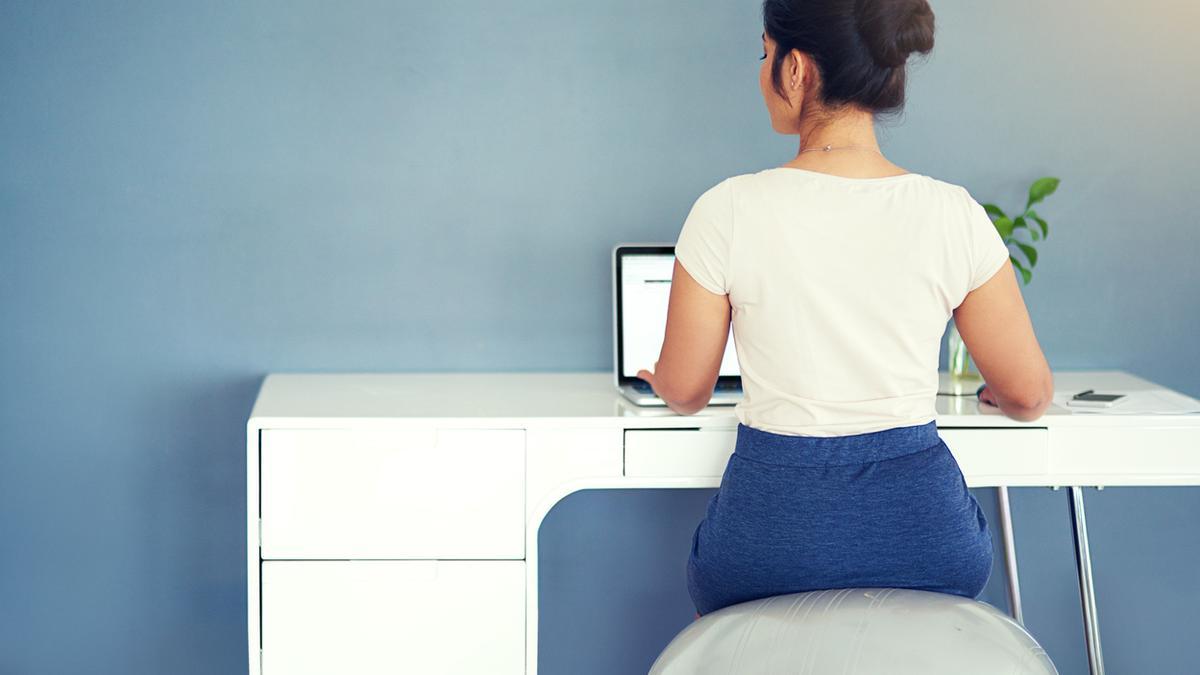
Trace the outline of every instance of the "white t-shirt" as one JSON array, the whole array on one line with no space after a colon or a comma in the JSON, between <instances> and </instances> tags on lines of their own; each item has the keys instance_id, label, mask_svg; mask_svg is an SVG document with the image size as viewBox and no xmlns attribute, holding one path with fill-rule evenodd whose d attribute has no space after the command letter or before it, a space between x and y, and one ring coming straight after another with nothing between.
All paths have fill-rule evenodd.
<instances>
[{"instance_id":1,"label":"white t-shirt","mask_svg":"<svg viewBox=\"0 0 1200 675\"><path fill-rule=\"evenodd\" d=\"M919 174L871 178L853 178L783 167L728 178L698 197L682 228L675 248L678 261L698 283L713 293L728 294L744 396L734 411L741 424L789 435L839 436L921 424L934 420L940 342L954 308L998 271L1010 254L983 208L962 187Z\"/></svg>"}]
</instances>

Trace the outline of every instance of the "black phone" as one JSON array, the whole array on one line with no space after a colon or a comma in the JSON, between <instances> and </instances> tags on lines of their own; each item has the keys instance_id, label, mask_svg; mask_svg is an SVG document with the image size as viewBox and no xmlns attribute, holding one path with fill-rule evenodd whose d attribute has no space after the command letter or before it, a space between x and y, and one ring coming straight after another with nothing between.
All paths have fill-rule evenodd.
<instances>
[{"instance_id":1,"label":"black phone","mask_svg":"<svg viewBox=\"0 0 1200 675\"><path fill-rule=\"evenodd\" d=\"M1072 400L1100 402L1111 402L1123 397L1123 394L1107 394L1087 393L1075 395Z\"/></svg>"},{"instance_id":2,"label":"black phone","mask_svg":"<svg viewBox=\"0 0 1200 675\"><path fill-rule=\"evenodd\" d=\"M1119 399L1124 398L1124 394L1103 394L1095 393L1092 389L1079 393L1074 396L1065 403L1070 406L1100 408L1107 408L1113 406Z\"/></svg>"}]
</instances>

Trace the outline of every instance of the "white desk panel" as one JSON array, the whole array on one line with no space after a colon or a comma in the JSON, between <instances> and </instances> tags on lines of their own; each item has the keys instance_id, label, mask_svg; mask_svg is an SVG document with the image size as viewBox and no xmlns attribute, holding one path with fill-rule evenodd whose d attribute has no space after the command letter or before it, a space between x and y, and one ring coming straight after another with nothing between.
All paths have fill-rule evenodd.
<instances>
[{"instance_id":1,"label":"white desk panel","mask_svg":"<svg viewBox=\"0 0 1200 675\"><path fill-rule=\"evenodd\" d=\"M519 675L524 672L524 562L428 561L266 561L262 569L263 672L284 675L393 675L404 672L425 675Z\"/></svg>"},{"instance_id":2,"label":"white desk panel","mask_svg":"<svg viewBox=\"0 0 1200 675\"><path fill-rule=\"evenodd\" d=\"M566 373L452 373L270 374L265 378L250 417L253 428L299 428L319 426L403 426L427 419L450 420L454 427L528 428L532 425L572 425L649 428L654 427L737 426L732 407L709 407L686 418L664 408L637 408L616 393L611 373L595 372ZM1099 427L1144 425L1150 419L1163 426L1196 426L1198 417L1075 415L1054 405L1043 418L1032 423L1012 421L991 406L981 406L973 396L937 397L938 426L1040 427L1069 426ZM1069 371L1055 373L1055 390L1075 392L1088 388L1126 392L1162 388L1147 380L1119 371Z\"/></svg>"},{"instance_id":3,"label":"white desk panel","mask_svg":"<svg viewBox=\"0 0 1200 675\"><path fill-rule=\"evenodd\" d=\"M950 449L960 467L969 487L1040 485L1049 469L1049 434L1046 428L1019 428L997 429L973 428L939 428L939 435Z\"/></svg>"},{"instance_id":4,"label":"white desk panel","mask_svg":"<svg viewBox=\"0 0 1200 675\"><path fill-rule=\"evenodd\" d=\"M345 429L272 429L261 432L261 547L263 559L417 559L524 558L525 441L522 429L440 429L431 425L390 431Z\"/></svg>"},{"instance_id":5,"label":"white desk panel","mask_svg":"<svg viewBox=\"0 0 1200 675\"><path fill-rule=\"evenodd\" d=\"M712 428L698 429L626 429L624 433L624 475L634 477L702 476L718 479L722 476L727 462L735 447L737 434L735 429Z\"/></svg>"}]
</instances>

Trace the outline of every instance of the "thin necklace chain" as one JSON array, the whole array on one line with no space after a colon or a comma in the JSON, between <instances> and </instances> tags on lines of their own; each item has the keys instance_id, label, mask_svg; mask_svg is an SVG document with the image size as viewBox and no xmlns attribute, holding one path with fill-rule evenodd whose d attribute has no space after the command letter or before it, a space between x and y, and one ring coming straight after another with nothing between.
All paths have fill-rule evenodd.
<instances>
[{"instance_id":1,"label":"thin necklace chain","mask_svg":"<svg viewBox=\"0 0 1200 675\"><path fill-rule=\"evenodd\" d=\"M855 145L833 147L831 143L820 147L812 147L799 150L797 154L802 154L806 152L816 151L829 152L833 150L850 149L855 149L868 150L883 155L878 149L867 146Z\"/></svg>"}]
</instances>

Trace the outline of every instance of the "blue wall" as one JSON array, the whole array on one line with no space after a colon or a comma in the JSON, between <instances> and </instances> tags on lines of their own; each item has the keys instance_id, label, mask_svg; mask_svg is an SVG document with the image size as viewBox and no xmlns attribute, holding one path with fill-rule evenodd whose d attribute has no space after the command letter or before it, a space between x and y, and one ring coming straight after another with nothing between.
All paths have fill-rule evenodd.
<instances>
[{"instance_id":1,"label":"blue wall","mask_svg":"<svg viewBox=\"0 0 1200 675\"><path fill-rule=\"evenodd\" d=\"M0 13L0 673L237 673L244 665L244 424L262 376L270 371L599 370L611 367L608 251L616 241L673 240L694 197L726 175L777 165L790 157L794 142L771 134L758 92L758 3L729 1L299 2L150 3L4 2ZM908 113L881 133L886 152L903 167L967 185L981 199L1016 204L1030 179L1051 172L1065 181L1043 210L1053 230L1027 299L1049 359L1056 368L1120 367L1200 396L1200 278L1194 203L1200 138L1190 132L1200 112L1195 86L1197 5L1158 0L1131 6L1114 0L938 2L938 47L913 74ZM634 495L580 494L559 505L541 536L548 551L543 612L581 630L543 643L546 672L609 673L641 666L690 615L679 566L709 490ZM1200 489L1088 491L1105 651L1112 672L1194 673L1189 645L1199 622ZM1085 670L1063 493L1021 489L1013 497L1029 625L1067 675ZM1002 604L998 576L986 597Z\"/></svg>"}]
</instances>

